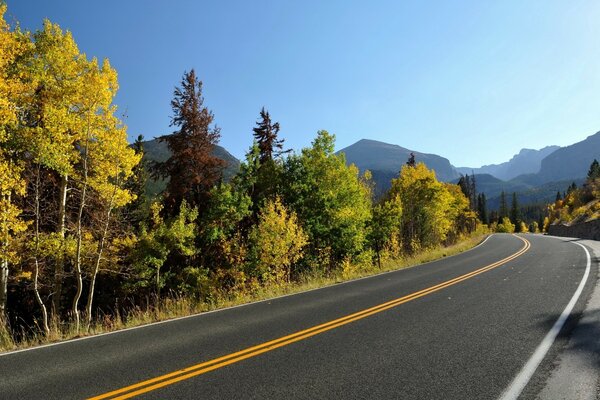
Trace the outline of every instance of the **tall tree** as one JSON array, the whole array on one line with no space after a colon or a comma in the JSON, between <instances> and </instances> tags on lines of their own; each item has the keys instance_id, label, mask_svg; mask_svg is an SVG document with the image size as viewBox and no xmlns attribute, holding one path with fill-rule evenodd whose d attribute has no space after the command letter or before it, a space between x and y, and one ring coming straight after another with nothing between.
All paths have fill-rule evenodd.
<instances>
[{"instance_id":1,"label":"tall tree","mask_svg":"<svg viewBox=\"0 0 600 400\"><path fill-rule=\"evenodd\" d=\"M168 214L173 215L179 210L179 206L184 199L191 208L198 207L200 212L206 205L210 190L221 178L225 161L213 155L214 146L218 143L220 136L220 128L212 126L214 119L212 112L205 107L202 95L202 82L198 79L193 69L189 72L184 72L180 87L176 87L174 91L174 97L171 103L173 113L171 125L178 128L172 135L162 136L159 141L166 142L172 156L164 162L155 163L153 167L153 176L169 179L165 192L165 207Z\"/></svg>"},{"instance_id":2,"label":"tall tree","mask_svg":"<svg viewBox=\"0 0 600 400\"><path fill-rule=\"evenodd\" d=\"M520 221L520 215L518 203L517 196L516 192L513 192L512 197L510 212L510 218L513 223L517 227L517 231L519 231Z\"/></svg>"},{"instance_id":3,"label":"tall tree","mask_svg":"<svg viewBox=\"0 0 600 400\"><path fill-rule=\"evenodd\" d=\"M489 223L487 207L487 200L485 194L486 193L480 193L477 197L477 212L480 219L483 224L488 225Z\"/></svg>"},{"instance_id":4,"label":"tall tree","mask_svg":"<svg viewBox=\"0 0 600 400\"><path fill-rule=\"evenodd\" d=\"M590 168L587 177L588 181L592 181L598 178L600 178L600 163L595 159L594 159L590 166Z\"/></svg>"},{"instance_id":5,"label":"tall tree","mask_svg":"<svg viewBox=\"0 0 600 400\"><path fill-rule=\"evenodd\" d=\"M17 114L18 104L17 99L21 83L18 78L12 76L11 71L16 60L26 49L27 44L23 42L17 33L11 32L10 28L3 18L7 7L3 2L0 6L0 323L4 322L9 271L9 264L16 260L17 256L13 244L16 235L24 231L27 227L20 218L21 210L15 203L15 196L25 194L25 183L21 177L22 168L18 164L10 148L11 128L17 121Z\"/></svg>"},{"instance_id":6,"label":"tall tree","mask_svg":"<svg viewBox=\"0 0 600 400\"><path fill-rule=\"evenodd\" d=\"M503 219L509 215L508 204L507 205L506 195L504 191L502 191L500 197L500 204L498 216L498 223L501 223Z\"/></svg>"},{"instance_id":7,"label":"tall tree","mask_svg":"<svg viewBox=\"0 0 600 400\"><path fill-rule=\"evenodd\" d=\"M278 137L280 126L278 122L272 122L269 112L263 107L260 112L260 120L255 124L257 125L253 130L253 135L258 145L260 152L260 161L262 165L268 161L272 161L275 157L283 152L283 144L284 140Z\"/></svg>"},{"instance_id":8,"label":"tall tree","mask_svg":"<svg viewBox=\"0 0 600 400\"><path fill-rule=\"evenodd\" d=\"M146 186L148 178L148 163L144 156L144 136L139 134L132 146L136 155L141 158L140 162L133 168L131 178L126 182L125 186L132 194L136 196L135 200L128 204L125 209L128 219L135 230L139 230L140 225L149 214L149 205L148 198L146 194Z\"/></svg>"}]
</instances>

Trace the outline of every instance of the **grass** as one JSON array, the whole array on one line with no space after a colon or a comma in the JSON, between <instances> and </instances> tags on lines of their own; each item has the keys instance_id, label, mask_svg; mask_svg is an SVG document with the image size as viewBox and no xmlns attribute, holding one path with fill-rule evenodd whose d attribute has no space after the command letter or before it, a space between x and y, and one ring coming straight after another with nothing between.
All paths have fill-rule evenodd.
<instances>
[{"instance_id":1,"label":"grass","mask_svg":"<svg viewBox=\"0 0 600 400\"><path fill-rule=\"evenodd\" d=\"M478 245L487 236L488 232L481 230L456 244L446 247L433 248L415 255L383 261L381 269L371 263L360 265L347 264L332 274L316 273L302 275L298 281L283 284L260 287L251 293L241 292L227 293L211 303L196 301L187 297L166 298L161 301L160 307L152 307L148 309L136 308L129 311L126 319L119 315L105 315L94 321L86 333L76 332L72 324L59 324L53 321L48 337L34 332L25 339L18 342L14 340L5 326L0 323L0 352L26 348L44 344L119 330L180 317L188 316L204 312L306 291L381 273L413 267L461 253Z\"/></svg>"}]
</instances>

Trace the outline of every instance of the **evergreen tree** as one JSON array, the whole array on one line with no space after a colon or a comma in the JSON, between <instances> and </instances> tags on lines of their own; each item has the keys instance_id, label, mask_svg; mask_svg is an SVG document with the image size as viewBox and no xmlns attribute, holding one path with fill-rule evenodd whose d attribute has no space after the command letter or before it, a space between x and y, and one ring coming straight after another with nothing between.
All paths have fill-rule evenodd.
<instances>
[{"instance_id":1,"label":"evergreen tree","mask_svg":"<svg viewBox=\"0 0 600 400\"><path fill-rule=\"evenodd\" d=\"M202 84L193 69L189 72L184 72L180 87L176 87L174 91L174 97L171 103L173 113L171 125L179 128L171 135L159 137L159 142L166 142L171 153L171 157L164 162L155 163L153 167L154 178L169 178L164 194L165 198L165 209L169 215L174 215L178 212L179 206L184 199L191 208L198 207L200 212L206 205L210 190L221 178L225 161L213 155L214 146L218 143L220 136L220 129L215 126L211 127L214 119L213 113L205 107L202 95Z\"/></svg>"},{"instance_id":2,"label":"evergreen tree","mask_svg":"<svg viewBox=\"0 0 600 400\"><path fill-rule=\"evenodd\" d=\"M405 163L410 167L415 167L416 165L416 161L415 156L413 152L411 152L408 161Z\"/></svg>"},{"instance_id":3,"label":"evergreen tree","mask_svg":"<svg viewBox=\"0 0 600 400\"><path fill-rule=\"evenodd\" d=\"M555 201L557 202L561 200L562 200L563 196L562 198L562 195L560 191L557 191L556 197Z\"/></svg>"},{"instance_id":4,"label":"evergreen tree","mask_svg":"<svg viewBox=\"0 0 600 400\"><path fill-rule=\"evenodd\" d=\"M140 228L140 224L149 214L149 206L146 193L146 186L148 178L148 163L144 156L144 136L139 134L132 146L132 147L136 155L142 157L140 162L132 169L132 175L125 185L130 192L136 196L135 200L128 204L124 209L129 221L136 230Z\"/></svg>"},{"instance_id":5,"label":"evergreen tree","mask_svg":"<svg viewBox=\"0 0 600 400\"><path fill-rule=\"evenodd\" d=\"M485 194L486 193L482 193L477 196L477 212L479 217L483 224L487 225L489 222L487 208L487 200Z\"/></svg>"},{"instance_id":6,"label":"evergreen tree","mask_svg":"<svg viewBox=\"0 0 600 400\"><path fill-rule=\"evenodd\" d=\"M253 131L255 143L258 148L258 165L253 178L254 182L252 190L249 194L251 197L253 206L252 221L257 223L258 213L263 206L266 199L272 200L279 194L280 180L282 172L282 163L275 158L286 152L282 150L284 140L277 137L280 127L278 122L272 122L270 115L263 107L260 113L260 119ZM251 149L247 157L252 157L255 150Z\"/></svg>"},{"instance_id":7,"label":"evergreen tree","mask_svg":"<svg viewBox=\"0 0 600 400\"><path fill-rule=\"evenodd\" d=\"M473 173L471 176L467 175L463 175L459 178L458 185L460 186L461 190L465 196L469 201L469 205L472 210L477 210L478 203L478 199L476 191L476 186L475 177Z\"/></svg>"},{"instance_id":8,"label":"evergreen tree","mask_svg":"<svg viewBox=\"0 0 600 400\"><path fill-rule=\"evenodd\" d=\"M510 214L510 218L512 222L516 225L517 229L517 231L520 231L519 226L520 226L519 222L520 220L518 204L516 192L513 192L511 205Z\"/></svg>"},{"instance_id":9,"label":"evergreen tree","mask_svg":"<svg viewBox=\"0 0 600 400\"><path fill-rule=\"evenodd\" d=\"M260 160L261 164L271 161L277 156L283 153L283 144L284 140L277 137L280 129L280 126L278 122L273 123L268 111L263 107L260 112L260 116L261 120L256 122L257 126L253 130L253 135L258 145L260 152Z\"/></svg>"},{"instance_id":10,"label":"evergreen tree","mask_svg":"<svg viewBox=\"0 0 600 400\"><path fill-rule=\"evenodd\" d=\"M590 168L587 177L588 182L590 182L598 178L600 178L600 166L599 162L595 159L594 159L590 166Z\"/></svg>"},{"instance_id":11,"label":"evergreen tree","mask_svg":"<svg viewBox=\"0 0 600 400\"><path fill-rule=\"evenodd\" d=\"M504 191L502 191L500 197L500 204L498 216L498 222L501 223L503 219L503 218L508 217L508 207L506 197L506 195Z\"/></svg>"}]
</instances>

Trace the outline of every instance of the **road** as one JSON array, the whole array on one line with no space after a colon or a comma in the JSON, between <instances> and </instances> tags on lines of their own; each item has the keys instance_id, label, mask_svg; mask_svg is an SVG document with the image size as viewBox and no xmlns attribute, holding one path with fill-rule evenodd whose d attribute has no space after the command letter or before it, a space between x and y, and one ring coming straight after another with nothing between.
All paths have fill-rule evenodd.
<instances>
[{"instance_id":1,"label":"road","mask_svg":"<svg viewBox=\"0 0 600 400\"><path fill-rule=\"evenodd\" d=\"M498 399L520 372L572 298L584 276L587 263L585 249L571 242L537 235L516 236L502 234L493 236L472 251L421 266L285 297L130 330L0 356L0 399L136 398L153 399L398 399ZM522 394L522 398L533 398L547 379L559 348L576 322L576 317L570 319ZM582 310L597 278L597 268L593 268L573 311L575 316Z\"/></svg>"}]
</instances>

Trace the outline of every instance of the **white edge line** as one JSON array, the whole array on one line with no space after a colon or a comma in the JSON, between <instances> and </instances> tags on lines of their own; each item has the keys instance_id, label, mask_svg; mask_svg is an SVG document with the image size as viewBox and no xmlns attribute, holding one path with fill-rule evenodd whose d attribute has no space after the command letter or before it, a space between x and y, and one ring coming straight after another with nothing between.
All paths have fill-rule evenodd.
<instances>
[{"instance_id":1,"label":"white edge line","mask_svg":"<svg viewBox=\"0 0 600 400\"><path fill-rule=\"evenodd\" d=\"M336 283L299 292L287 294L275 297L250 302L232 306L202 312L190 315L173 318L132 327L117 330L109 332L105 332L87 336L41 345L0 353L0 357L57 346L96 338L125 332L153 326L202 316L214 313L271 301L333 287L334 286L346 284L379 276L394 273L408 268L406 268L382 272L372 275ZM421 266L425 265L464 254L473 250L483 245L491 237L495 235L491 233L483 241L476 246L472 248L452 256L446 257L420 264L414 266Z\"/></svg>"},{"instance_id":2,"label":"white edge line","mask_svg":"<svg viewBox=\"0 0 600 400\"><path fill-rule=\"evenodd\" d=\"M574 242L573 243L583 248L586 254L587 262L586 269L583 277L571 299L561 314L528 361L499 398L499 400L516 400L530 380L557 337L579 298L587 281L590 272L591 262L591 257L587 248L580 243Z\"/></svg>"}]
</instances>

